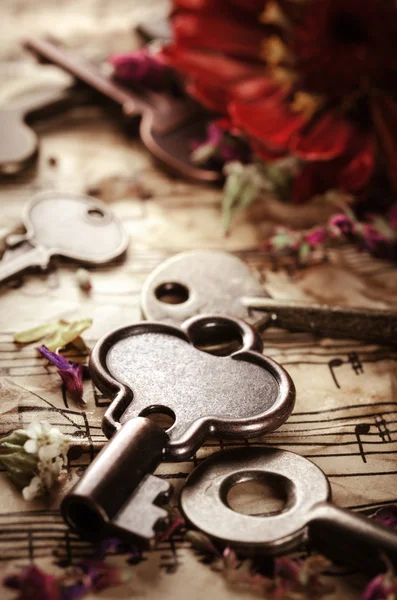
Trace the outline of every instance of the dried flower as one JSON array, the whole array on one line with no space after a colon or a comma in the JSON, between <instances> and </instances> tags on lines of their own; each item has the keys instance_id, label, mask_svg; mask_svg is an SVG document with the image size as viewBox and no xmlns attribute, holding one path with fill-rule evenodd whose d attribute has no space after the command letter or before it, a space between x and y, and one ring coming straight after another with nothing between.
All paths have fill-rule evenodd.
<instances>
[{"instance_id":1,"label":"dried flower","mask_svg":"<svg viewBox=\"0 0 397 600\"><path fill-rule=\"evenodd\" d=\"M0 440L0 465L5 468L12 481L22 488L22 493L25 500L31 500L49 491L57 480L67 462L67 453L69 446L69 440L59 430L45 422L31 423L26 430L17 430Z\"/></svg>"},{"instance_id":2,"label":"dried flower","mask_svg":"<svg viewBox=\"0 0 397 600\"><path fill-rule=\"evenodd\" d=\"M59 576L52 575L33 565L23 569L20 573L6 577L3 583L7 587L18 590L19 594L15 600L77 600L91 591L98 592L112 586L119 585L129 580L132 576L130 569L122 569L112 566L101 560L84 560L68 568Z\"/></svg>"},{"instance_id":3,"label":"dried flower","mask_svg":"<svg viewBox=\"0 0 397 600\"><path fill-rule=\"evenodd\" d=\"M61 377L64 383L67 392L78 399L82 401L83 391L83 366L79 363L71 362L59 354L52 352L44 345L36 348L44 358L48 360L57 367L58 373Z\"/></svg>"},{"instance_id":4,"label":"dried flower","mask_svg":"<svg viewBox=\"0 0 397 600\"><path fill-rule=\"evenodd\" d=\"M71 322L60 320L57 322L49 323L24 331L15 334L13 338L15 342L22 343L28 343L37 341L45 337L46 347L53 352L64 347L68 344L78 342L81 334L92 325L92 319L87 318Z\"/></svg>"},{"instance_id":5,"label":"dried flower","mask_svg":"<svg viewBox=\"0 0 397 600\"><path fill-rule=\"evenodd\" d=\"M305 264L312 255L313 250L320 250L325 257L325 249L335 243L354 243L359 250L366 250L375 256L397 260L397 229L387 217L370 216L367 221L359 221L352 211L346 207L346 212L332 215L325 226L317 227L307 231L296 231L283 227L276 227L271 237L264 243L263 248L274 252L282 252L295 255L301 264Z\"/></svg>"},{"instance_id":6,"label":"dried flower","mask_svg":"<svg viewBox=\"0 0 397 600\"><path fill-rule=\"evenodd\" d=\"M173 42L163 49L164 60L184 74L188 92L210 108L227 116L247 137L257 155L267 163L290 153L302 159L300 172L293 185L291 197L299 202L334 187L356 193L366 190L377 165L381 163L388 172L389 180L397 190L396 161L396 114L395 52L397 47L397 6L393 1L375 0L366 3L355 0L339 0L248 2L225 0L217 2L189 2L174 0L172 16Z\"/></svg>"},{"instance_id":7,"label":"dried flower","mask_svg":"<svg viewBox=\"0 0 397 600\"><path fill-rule=\"evenodd\" d=\"M397 579L393 571L390 569L384 573L378 575L369 582L362 595L360 600L397 600Z\"/></svg>"},{"instance_id":8,"label":"dried flower","mask_svg":"<svg viewBox=\"0 0 397 600\"><path fill-rule=\"evenodd\" d=\"M79 287L82 291L88 292L92 290L91 274L87 270L83 268L79 268L76 272L75 277L76 275L76 280Z\"/></svg>"},{"instance_id":9,"label":"dried flower","mask_svg":"<svg viewBox=\"0 0 397 600\"><path fill-rule=\"evenodd\" d=\"M207 138L202 142L195 142L193 145L194 149L190 157L192 162L199 165L205 165L211 162L220 167L228 162L237 161L244 163L248 162L251 158L251 152L249 146L238 134L238 132L233 133L233 129L230 122L226 119L219 119L210 123L207 127Z\"/></svg>"},{"instance_id":10,"label":"dried flower","mask_svg":"<svg viewBox=\"0 0 397 600\"><path fill-rule=\"evenodd\" d=\"M19 593L15 600L63 600L57 580L55 576L46 573L35 565L27 566L20 574L6 577L3 583L8 588L17 589Z\"/></svg>"},{"instance_id":11,"label":"dried flower","mask_svg":"<svg viewBox=\"0 0 397 600\"><path fill-rule=\"evenodd\" d=\"M178 507L174 506L167 507L163 507L168 511L168 518L169 524L165 531L159 532L156 538L158 542L169 540L173 535L177 531L185 525L185 521Z\"/></svg>"},{"instance_id":12,"label":"dried flower","mask_svg":"<svg viewBox=\"0 0 397 600\"><path fill-rule=\"evenodd\" d=\"M380 509L376 511L372 518L377 521L386 526L394 530L397 530L397 505L391 505Z\"/></svg>"},{"instance_id":13,"label":"dried flower","mask_svg":"<svg viewBox=\"0 0 397 600\"><path fill-rule=\"evenodd\" d=\"M171 69L166 65L148 48L142 48L132 52L112 56L108 59L114 69L114 77L125 84L130 85L139 84L154 90L159 90L168 87L173 77Z\"/></svg>"}]
</instances>

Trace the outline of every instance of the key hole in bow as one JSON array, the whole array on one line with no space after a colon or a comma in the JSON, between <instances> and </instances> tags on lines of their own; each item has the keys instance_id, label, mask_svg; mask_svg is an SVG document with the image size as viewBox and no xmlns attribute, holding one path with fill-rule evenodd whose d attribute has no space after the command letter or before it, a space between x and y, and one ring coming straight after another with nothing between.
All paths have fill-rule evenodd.
<instances>
[{"instance_id":1,"label":"key hole in bow","mask_svg":"<svg viewBox=\"0 0 397 600\"><path fill-rule=\"evenodd\" d=\"M217 356L229 356L243 347L243 340L241 330L233 323L213 320L202 324L199 322L190 328L189 332L193 345L198 349L204 352Z\"/></svg>"},{"instance_id":2,"label":"key hole in bow","mask_svg":"<svg viewBox=\"0 0 397 600\"><path fill-rule=\"evenodd\" d=\"M237 474L226 480L223 485L221 492L223 502L230 508L236 512L247 515L259 517L274 516L287 511L293 502L294 494L294 487L292 482L283 476L272 473L254 473L249 473Z\"/></svg>"},{"instance_id":3,"label":"key hole in bow","mask_svg":"<svg viewBox=\"0 0 397 600\"><path fill-rule=\"evenodd\" d=\"M87 212L90 218L95 221L101 221L104 219L105 215L104 211L98 208L89 208Z\"/></svg>"},{"instance_id":4,"label":"key hole in bow","mask_svg":"<svg viewBox=\"0 0 397 600\"><path fill-rule=\"evenodd\" d=\"M169 304L181 304L185 302L189 299L190 293L188 288L184 285L177 282L165 282L156 287L155 291L155 295L158 300L164 303Z\"/></svg>"},{"instance_id":5,"label":"key hole in bow","mask_svg":"<svg viewBox=\"0 0 397 600\"><path fill-rule=\"evenodd\" d=\"M139 415L139 416L148 418L150 421L162 429L168 431L172 427L176 420L175 413L169 408L165 406L160 405L156 405L144 409Z\"/></svg>"}]
</instances>

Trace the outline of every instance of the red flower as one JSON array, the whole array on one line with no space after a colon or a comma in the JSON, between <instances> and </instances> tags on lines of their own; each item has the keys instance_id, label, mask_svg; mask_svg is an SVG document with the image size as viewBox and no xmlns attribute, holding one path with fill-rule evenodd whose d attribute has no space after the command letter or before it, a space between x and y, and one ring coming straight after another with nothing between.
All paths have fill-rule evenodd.
<instances>
[{"instance_id":1,"label":"red flower","mask_svg":"<svg viewBox=\"0 0 397 600\"><path fill-rule=\"evenodd\" d=\"M291 153L302 159L303 167L293 186L292 196L295 201L301 201L332 188L357 194L366 188L371 179L379 153L388 167L390 179L397 191L397 8L393 0L303 0L298 3L292 0L222 0L174 0L173 26L174 34L173 43L163 50L163 58L187 76L187 90L211 109L229 115L234 126L249 136L254 151L267 162Z\"/></svg>"}]
</instances>

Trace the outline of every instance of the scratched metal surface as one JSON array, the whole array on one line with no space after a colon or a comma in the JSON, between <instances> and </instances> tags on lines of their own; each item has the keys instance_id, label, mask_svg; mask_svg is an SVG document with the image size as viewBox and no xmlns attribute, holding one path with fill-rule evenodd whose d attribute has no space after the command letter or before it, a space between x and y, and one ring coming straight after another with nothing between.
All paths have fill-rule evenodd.
<instances>
[{"instance_id":1,"label":"scratched metal surface","mask_svg":"<svg viewBox=\"0 0 397 600\"><path fill-rule=\"evenodd\" d=\"M12 333L48 320L92 316L94 325L84 336L90 347L107 330L140 320L139 293L147 276L161 261L179 251L207 248L235 251L244 260L273 297L377 307L397 305L397 269L351 250L331 252L328 264L298 271L291 263L285 271L256 250L278 214L294 223L311 222L326 214L321 206L303 214L270 201L237 218L229 237L223 237L220 221L221 191L188 183L165 175L136 141L100 108L83 107L42 122L38 128L42 140L38 166L17 179L0 181L0 237L20 229L20 214L27 199L37 191L53 189L91 193L107 203L123 221L131 240L126 260L92 270L93 292L87 296L76 287L74 262L56 260L47 274L22 276L0 288L0 431L2 435L37 418L46 419L73 437L74 451L67 477L51 498L27 504L0 472L0 569L3 574L15 565L35 560L49 570L58 556L74 559L90 552L89 546L68 533L58 513L59 500L105 442L99 425L108 401L87 381L85 385L86 407L80 408L64 394L57 373L34 351L34 344L18 349L12 342ZM291 334L274 330L264 334L265 353L281 362L295 381L298 399L291 419L278 431L255 442L260 445L271 443L309 457L329 475L335 503L369 511L396 499L397 450L396 351L386 347L341 340L317 340L305 334ZM135 22L158 15L165 5L154 0L70 0L59 3L49 0L1 0L0 22L5 23L0 41L0 76L3 82L0 104L11 94L16 102L26 85L39 85L41 81L68 82L54 67L37 66L19 45L24 35L55 35L64 43L98 61L110 53L130 49L137 41L132 29ZM171 543L163 542L134 569L131 583L101 593L102 598L150 597L154 599L201 598L204 592L211 598L251 598L250 594L230 591L222 577L200 561L180 535ZM176 492L197 461L219 449L234 444L214 440L186 463L161 465L158 474L172 481ZM357 598L362 581L343 573L331 575L337 589L330 599ZM245 507L256 509L253 497L244 497ZM12 598L16 595L2 588L2 598Z\"/></svg>"}]
</instances>

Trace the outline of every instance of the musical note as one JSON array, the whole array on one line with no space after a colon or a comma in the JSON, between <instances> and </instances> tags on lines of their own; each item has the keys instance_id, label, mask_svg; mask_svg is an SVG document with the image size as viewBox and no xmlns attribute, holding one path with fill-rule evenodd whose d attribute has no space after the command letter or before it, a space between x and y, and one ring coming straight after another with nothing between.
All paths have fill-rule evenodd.
<instances>
[{"instance_id":1,"label":"musical note","mask_svg":"<svg viewBox=\"0 0 397 600\"><path fill-rule=\"evenodd\" d=\"M368 434L370 430L370 425L366 423L360 423L355 426L355 433L357 440L361 457L364 463L366 463L367 462L361 438L361 435L366 434Z\"/></svg>"},{"instance_id":2,"label":"musical note","mask_svg":"<svg viewBox=\"0 0 397 600\"><path fill-rule=\"evenodd\" d=\"M348 354L348 360L352 367L352 368L356 374L357 375L358 375L365 372L364 371L363 365L357 353L356 352L352 352Z\"/></svg>"},{"instance_id":3,"label":"musical note","mask_svg":"<svg viewBox=\"0 0 397 600\"><path fill-rule=\"evenodd\" d=\"M387 423L384 418L383 415L377 415L375 418L375 424L378 429L380 438L381 438L382 442L392 442L392 438L391 437L390 432L387 426Z\"/></svg>"},{"instance_id":4,"label":"musical note","mask_svg":"<svg viewBox=\"0 0 397 600\"><path fill-rule=\"evenodd\" d=\"M343 360L339 358L334 358L336 359L331 359L328 363L329 370L330 370L334 383L335 383L336 387L340 389L340 386L335 374L334 369L343 365L344 361Z\"/></svg>"}]
</instances>

